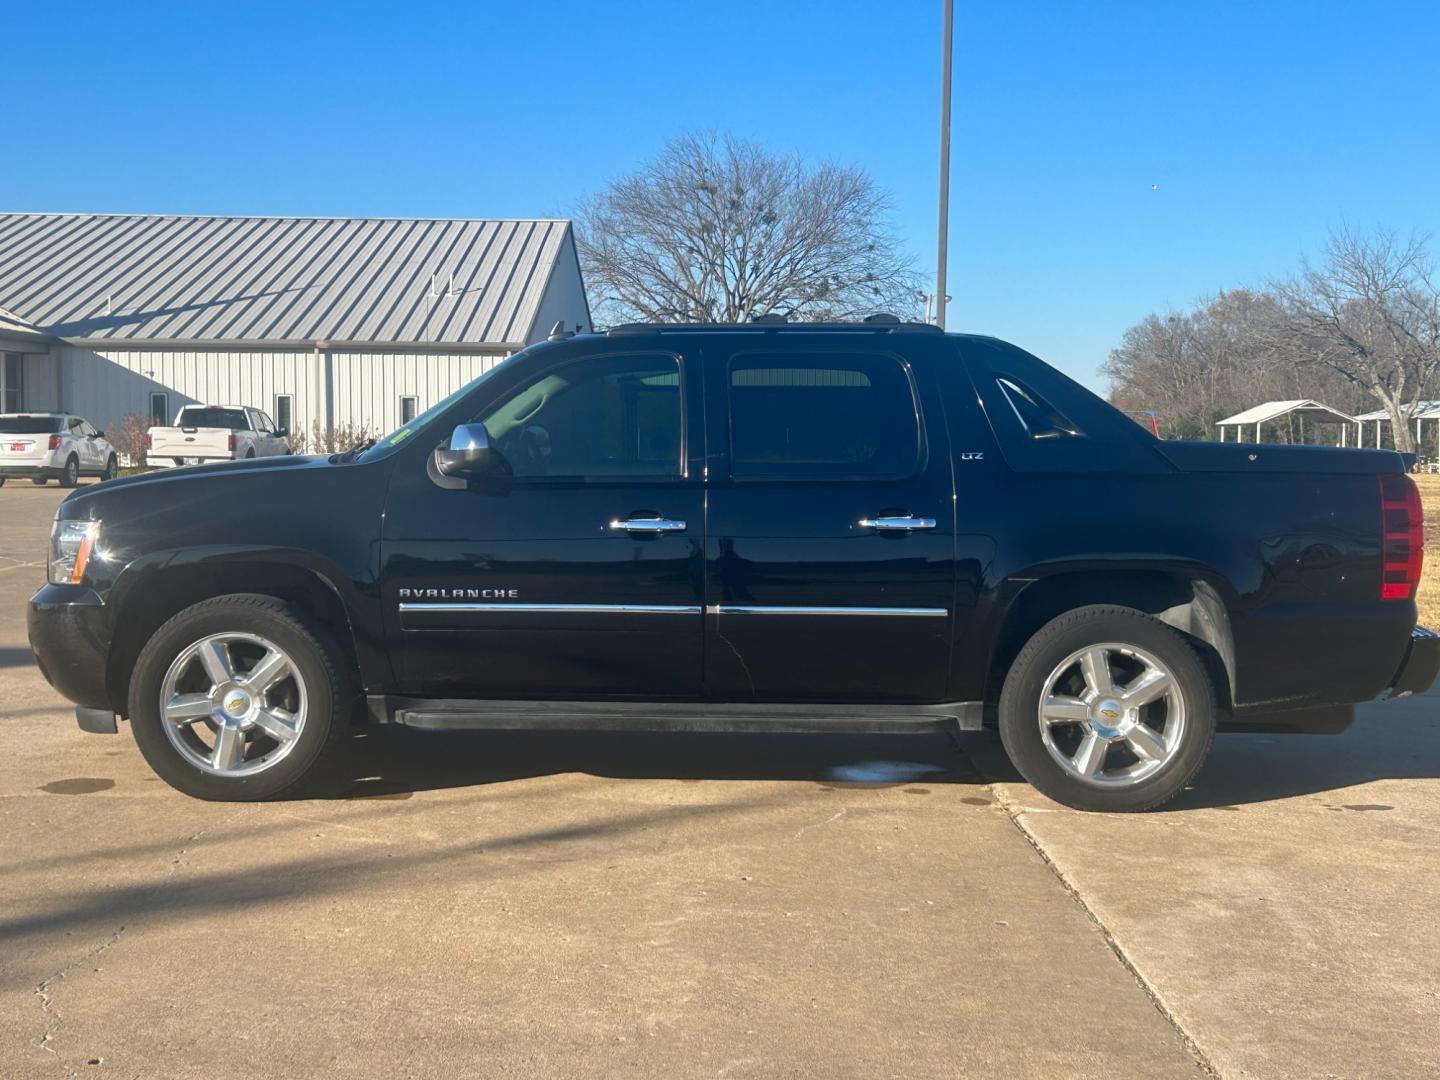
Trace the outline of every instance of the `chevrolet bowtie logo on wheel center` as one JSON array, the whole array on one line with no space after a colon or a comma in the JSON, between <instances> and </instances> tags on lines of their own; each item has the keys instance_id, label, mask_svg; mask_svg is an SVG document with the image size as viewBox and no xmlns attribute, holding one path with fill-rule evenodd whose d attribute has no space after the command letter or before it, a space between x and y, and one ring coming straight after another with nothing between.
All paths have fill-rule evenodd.
<instances>
[{"instance_id":1,"label":"chevrolet bowtie logo on wheel center","mask_svg":"<svg viewBox=\"0 0 1440 1080\"><path fill-rule=\"evenodd\" d=\"M232 716L242 716L249 710L251 703L250 696L243 691L237 689L231 691L225 695L222 701L222 706L225 712Z\"/></svg>"}]
</instances>

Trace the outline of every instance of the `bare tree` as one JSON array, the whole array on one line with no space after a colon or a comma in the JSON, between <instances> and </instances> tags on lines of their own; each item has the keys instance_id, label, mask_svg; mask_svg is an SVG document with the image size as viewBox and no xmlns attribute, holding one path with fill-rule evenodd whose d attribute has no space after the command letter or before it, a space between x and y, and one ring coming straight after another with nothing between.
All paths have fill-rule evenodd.
<instances>
[{"instance_id":1,"label":"bare tree","mask_svg":"<svg viewBox=\"0 0 1440 1080\"><path fill-rule=\"evenodd\" d=\"M740 322L772 314L811 320L851 318L884 310L911 315L915 310L919 284L889 225L890 201L863 170L826 161L812 167L797 156L773 153L752 142L706 133L684 135L669 142L657 159L583 202L576 215L579 255L601 321Z\"/></svg>"},{"instance_id":2,"label":"bare tree","mask_svg":"<svg viewBox=\"0 0 1440 1080\"><path fill-rule=\"evenodd\" d=\"M1374 397L1390 416L1396 450L1414 452L1412 421L1422 395L1434 387L1440 368L1440 300L1425 237L1415 236L1402 240L1387 230L1367 236L1348 228L1332 233L1319 264L1305 263L1297 276L1276 284L1275 290L1299 349L1309 362L1328 367Z\"/></svg>"}]
</instances>

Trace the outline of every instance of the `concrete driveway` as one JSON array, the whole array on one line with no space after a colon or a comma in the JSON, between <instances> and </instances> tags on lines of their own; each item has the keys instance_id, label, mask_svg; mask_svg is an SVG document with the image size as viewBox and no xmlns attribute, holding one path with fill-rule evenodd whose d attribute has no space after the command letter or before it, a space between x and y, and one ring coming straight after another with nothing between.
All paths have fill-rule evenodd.
<instances>
[{"instance_id":1,"label":"concrete driveway","mask_svg":"<svg viewBox=\"0 0 1440 1080\"><path fill-rule=\"evenodd\" d=\"M1345 737L1223 737L1197 788L1166 813L1110 817L1067 812L1016 782L988 736L966 737L964 754L939 737L862 738L370 733L354 741L348 791L329 800L243 806L196 803L151 776L129 737L85 736L28 659L23 602L43 580L43 546L59 490L0 489L0 1077L589 1076L664 1077L1423 1077L1440 1073L1440 701L1434 698L1373 708Z\"/></svg>"}]
</instances>

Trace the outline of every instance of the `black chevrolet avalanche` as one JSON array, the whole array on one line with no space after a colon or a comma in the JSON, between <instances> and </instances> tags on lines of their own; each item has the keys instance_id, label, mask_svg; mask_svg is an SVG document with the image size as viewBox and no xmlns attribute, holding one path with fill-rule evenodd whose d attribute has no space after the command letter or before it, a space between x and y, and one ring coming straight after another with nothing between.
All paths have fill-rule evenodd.
<instances>
[{"instance_id":1,"label":"black chevrolet avalanche","mask_svg":"<svg viewBox=\"0 0 1440 1080\"><path fill-rule=\"evenodd\" d=\"M1423 541L1419 496L1396 454L1373 450L1159 441L1109 405L1018 347L880 317L856 325L622 326L600 335L563 335L518 353L380 441L330 458L274 458L170 470L76 491L58 509L45 585L29 606L30 643L45 677L75 703L82 728L113 733L125 717L148 763L170 784L199 798L250 800L287 795L313 779L358 722L421 728L563 728L904 732L996 726L1015 767L1042 792L1074 808L1137 811L1165 802L1194 779L1218 730L1338 732L1353 720L1355 703L1426 690L1440 668L1440 636L1415 626Z\"/></svg>"}]
</instances>

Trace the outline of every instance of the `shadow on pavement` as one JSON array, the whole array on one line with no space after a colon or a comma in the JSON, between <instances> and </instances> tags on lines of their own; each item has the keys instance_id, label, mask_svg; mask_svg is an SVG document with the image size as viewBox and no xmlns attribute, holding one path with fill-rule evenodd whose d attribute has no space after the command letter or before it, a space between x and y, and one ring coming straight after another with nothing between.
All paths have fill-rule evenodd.
<instances>
[{"instance_id":1,"label":"shadow on pavement","mask_svg":"<svg viewBox=\"0 0 1440 1080\"><path fill-rule=\"evenodd\" d=\"M979 773L946 735L850 735L481 731L432 732L377 725L358 734L346 756L344 774L333 798L396 797L415 791L482 785L553 774L576 773L617 779L730 780L798 780L839 787L886 787L917 783L980 783Z\"/></svg>"},{"instance_id":2,"label":"shadow on pavement","mask_svg":"<svg viewBox=\"0 0 1440 1080\"><path fill-rule=\"evenodd\" d=\"M32 654L29 648L21 647L0 647L0 668L31 666L34 662Z\"/></svg>"},{"instance_id":3,"label":"shadow on pavement","mask_svg":"<svg viewBox=\"0 0 1440 1080\"><path fill-rule=\"evenodd\" d=\"M1210 756L1190 788L1155 812L1162 813L1260 803L1339 790L1380 780L1440 779L1440 693L1361 707L1355 724L1341 735L1251 734L1227 732L1217 735ZM998 739L991 734L966 734L961 737L961 748L987 783L1025 783L1008 759Z\"/></svg>"},{"instance_id":4,"label":"shadow on pavement","mask_svg":"<svg viewBox=\"0 0 1440 1080\"><path fill-rule=\"evenodd\" d=\"M1212 753L1193 786L1162 810L1171 811L1262 802L1327 792L1381 780L1440 779L1440 698L1430 697L1362 707L1360 719L1342 735L1276 735L1224 733L1217 737Z\"/></svg>"}]
</instances>

